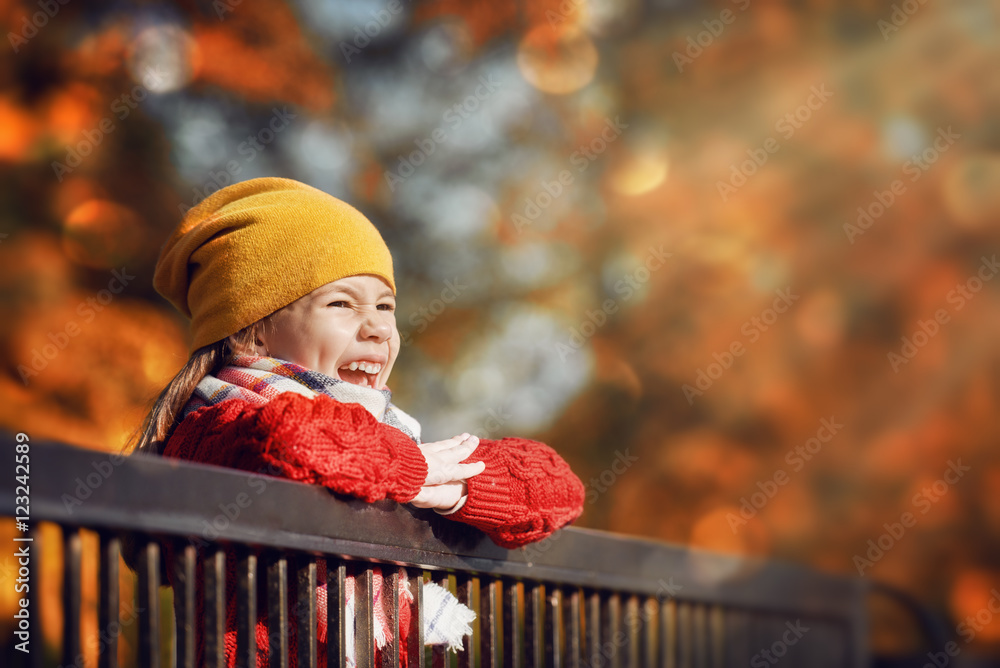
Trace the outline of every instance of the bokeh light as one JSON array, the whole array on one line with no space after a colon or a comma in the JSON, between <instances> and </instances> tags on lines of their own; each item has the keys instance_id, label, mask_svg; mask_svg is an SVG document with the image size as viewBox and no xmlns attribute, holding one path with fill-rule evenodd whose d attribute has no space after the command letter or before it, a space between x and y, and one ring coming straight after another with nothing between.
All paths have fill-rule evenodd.
<instances>
[{"instance_id":1,"label":"bokeh light","mask_svg":"<svg viewBox=\"0 0 1000 668\"><path fill-rule=\"evenodd\" d=\"M518 65L524 78L541 91L552 94L561 95L574 92L591 82L598 64L599 56L594 45L584 31L571 26L556 26L545 24L535 27L525 35L518 47Z\"/></svg>"}]
</instances>

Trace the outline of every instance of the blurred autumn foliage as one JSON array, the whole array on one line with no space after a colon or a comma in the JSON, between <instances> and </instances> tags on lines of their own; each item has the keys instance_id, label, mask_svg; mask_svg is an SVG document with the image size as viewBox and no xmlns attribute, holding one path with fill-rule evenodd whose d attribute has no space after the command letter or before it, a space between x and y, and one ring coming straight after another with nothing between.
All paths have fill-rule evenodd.
<instances>
[{"instance_id":1,"label":"blurred autumn foliage","mask_svg":"<svg viewBox=\"0 0 1000 668\"><path fill-rule=\"evenodd\" d=\"M763 555L889 582L957 624L984 611L1000 581L1000 420L1000 281L996 281L1000 205L1000 4L990 0L926 3L737 0L708 3L571 0L513 4L481 2L295 2L57 3L51 16L37 2L1 1L5 54L0 60L0 423L7 429L100 450L118 450L188 354L187 325L150 286L157 252L184 209L227 182L266 175L295 177L348 200L374 219L394 252L405 346L393 377L395 401L422 421L428 439L476 429L483 435L527 434L556 446L588 485L588 509L578 524L742 554ZM914 629L898 610L875 608L876 648L885 652L919 650ZM9 557L0 567L0 629L6 629L14 604ZM1000 621L989 617L968 640L980 652L1000 648ZM95 563L85 562L84 595L93 621ZM57 644L62 623L50 605L44 635Z\"/></svg>"}]
</instances>

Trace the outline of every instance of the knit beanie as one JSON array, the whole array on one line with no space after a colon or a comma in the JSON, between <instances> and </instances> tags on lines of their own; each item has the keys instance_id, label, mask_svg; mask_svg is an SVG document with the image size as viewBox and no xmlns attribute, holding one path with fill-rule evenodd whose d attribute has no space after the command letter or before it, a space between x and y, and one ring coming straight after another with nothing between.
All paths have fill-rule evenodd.
<instances>
[{"instance_id":1,"label":"knit beanie","mask_svg":"<svg viewBox=\"0 0 1000 668\"><path fill-rule=\"evenodd\" d=\"M268 177L240 182L221 189L188 211L160 252L154 275L154 288L192 321L192 351L230 336L327 283L350 276L366 274L383 278L395 293L391 254L375 226L355 208L320 190L291 179Z\"/></svg>"}]
</instances>

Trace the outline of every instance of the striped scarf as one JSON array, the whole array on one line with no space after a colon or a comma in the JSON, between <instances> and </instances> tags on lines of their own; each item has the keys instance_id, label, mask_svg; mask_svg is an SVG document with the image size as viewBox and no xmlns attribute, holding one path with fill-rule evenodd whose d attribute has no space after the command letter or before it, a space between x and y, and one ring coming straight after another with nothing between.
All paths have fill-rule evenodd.
<instances>
[{"instance_id":1,"label":"striped scarf","mask_svg":"<svg viewBox=\"0 0 1000 668\"><path fill-rule=\"evenodd\" d=\"M356 385L278 358L259 356L240 355L215 375L208 374L200 381L182 412L182 418L201 407L218 404L232 398L239 398L255 405L263 405L279 394L290 391L309 397L325 394L340 402L360 404L381 422L401 430L419 444L421 428L416 420L391 403L391 392L387 389L380 390Z\"/></svg>"}]
</instances>

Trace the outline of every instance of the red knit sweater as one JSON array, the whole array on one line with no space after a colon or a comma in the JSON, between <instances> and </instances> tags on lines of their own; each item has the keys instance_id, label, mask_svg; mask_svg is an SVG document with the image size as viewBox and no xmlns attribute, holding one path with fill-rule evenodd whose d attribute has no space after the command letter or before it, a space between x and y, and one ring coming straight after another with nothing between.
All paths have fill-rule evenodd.
<instances>
[{"instance_id":1,"label":"red knit sweater","mask_svg":"<svg viewBox=\"0 0 1000 668\"><path fill-rule=\"evenodd\" d=\"M426 462L416 443L400 430L379 422L362 405L341 403L324 394L311 398L287 391L263 405L254 405L237 398L197 410L180 423L165 445L164 456L258 472L270 471L281 477L322 486L371 502L387 498L404 504L415 497L427 476ZM483 440L467 461L485 461L485 471L467 480L468 498L461 509L445 517L482 529L497 545L513 549L544 538L581 515L585 494L583 484L559 455L544 443L518 438L507 438L497 441ZM232 667L236 639L231 625L234 598L228 595L227 661ZM266 611L256 627L260 650L258 666L267 665ZM325 657L325 633L320 634L319 654ZM232 568L226 592L236 591ZM202 639L198 633L198 662L202 656ZM202 598L199 577L199 607Z\"/></svg>"}]
</instances>

